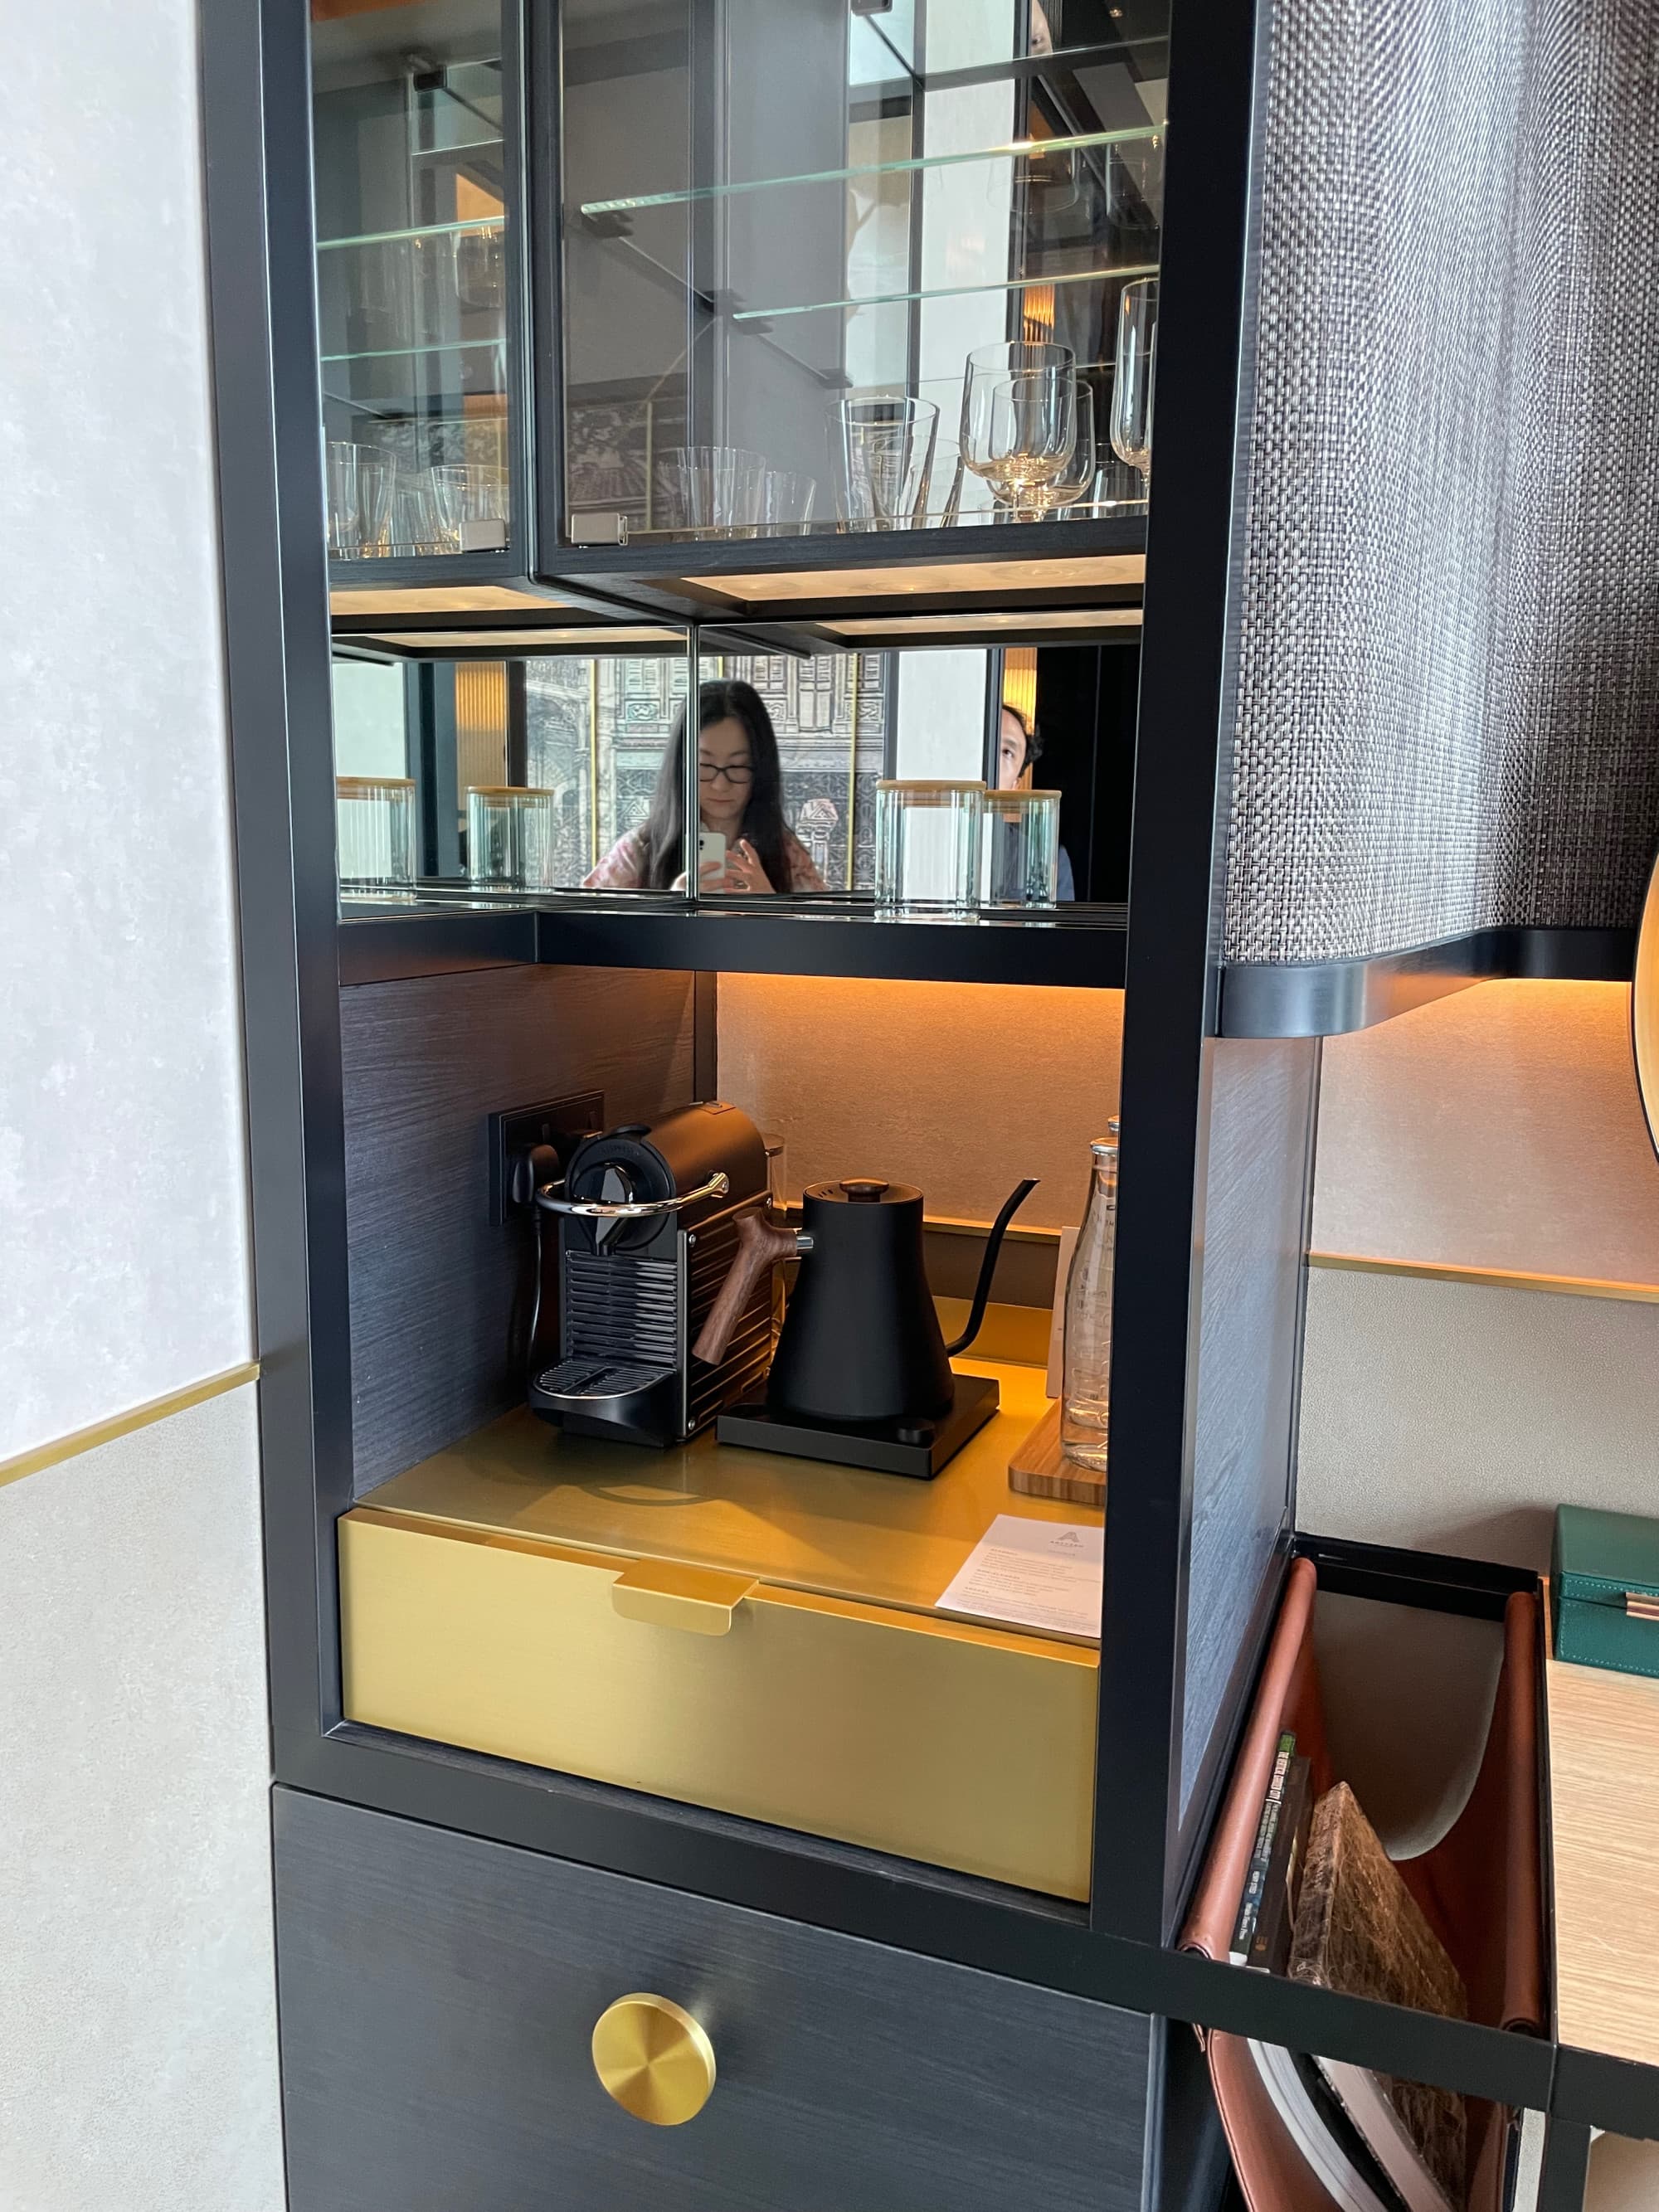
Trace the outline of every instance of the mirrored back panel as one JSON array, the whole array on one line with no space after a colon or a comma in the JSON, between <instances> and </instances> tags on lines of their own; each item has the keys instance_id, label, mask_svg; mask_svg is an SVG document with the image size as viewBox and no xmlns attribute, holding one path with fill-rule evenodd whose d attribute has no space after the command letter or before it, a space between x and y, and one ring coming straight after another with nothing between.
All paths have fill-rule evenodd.
<instances>
[{"instance_id":1,"label":"mirrored back panel","mask_svg":"<svg viewBox=\"0 0 1659 2212\"><path fill-rule=\"evenodd\" d=\"M592 893L894 903L943 915L1122 901L1126 896L1139 640L1130 631L1097 644L816 651L714 650L705 631L694 666L690 641L643 630L583 650L479 649L446 659L440 637L417 658L336 658L334 702L341 882L349 902L469 892L487 897ZM375 651L422 645L415 633L374 640ZM696 877L684 829L696 807Z\"/></svg>"}]
</instances>

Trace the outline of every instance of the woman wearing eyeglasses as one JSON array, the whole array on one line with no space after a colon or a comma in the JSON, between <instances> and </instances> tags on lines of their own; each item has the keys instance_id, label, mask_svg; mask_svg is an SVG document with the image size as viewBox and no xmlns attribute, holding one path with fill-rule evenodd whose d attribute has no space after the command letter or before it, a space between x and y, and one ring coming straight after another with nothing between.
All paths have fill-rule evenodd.
<instances>
[{"instance_id":1,"label":"woman wearing eyeglasses","mask_svg":"<svg viewBox=\"0 0 1659 2212\"><path fill-rule=\"evenodd\" d=\"M698 690L697 758L700 827L724 842L724 857L702 861L699 872L701 890L754 893L821 891L826 888L805 848L787 827L781 811L781 777L776 736L763 702L748 683L732 680L705 683ZM664 756L646 823L626 833L585 879L585 888L684 888L685 879L683 799L684 779L685 716L684 709Z\"/></svg>"}]
</instances>

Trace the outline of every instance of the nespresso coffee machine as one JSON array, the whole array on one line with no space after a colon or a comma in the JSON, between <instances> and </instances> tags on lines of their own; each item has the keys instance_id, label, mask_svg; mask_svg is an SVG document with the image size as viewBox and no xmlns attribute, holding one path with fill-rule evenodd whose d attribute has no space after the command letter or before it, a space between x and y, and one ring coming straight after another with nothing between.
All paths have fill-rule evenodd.
<instances>
[{"instance_id":1,"label":"nespresso coffee machine","mask_svg":"<svg viewBox=\"0 0 1659 2212\"><path fill-rule=\"evenodd\" d=\"M532 1375L527 1398L536 1413L573 1433L665 1448L687 1440L727 1406L757 1391L764 1382L771 1346L771 1285L758 1279L736 1313L717 1361L693 1360L690 1346L703 1328L738 1249L737 1223L764 1205L768 1168L762 1135L748 1115L718 1101L689 1106L652 1124L628 1125L584 1139L570 1156L563 1183L535 1193L544 1224L556 1223L560 1357Z\"/></svg>"}]
</instances>

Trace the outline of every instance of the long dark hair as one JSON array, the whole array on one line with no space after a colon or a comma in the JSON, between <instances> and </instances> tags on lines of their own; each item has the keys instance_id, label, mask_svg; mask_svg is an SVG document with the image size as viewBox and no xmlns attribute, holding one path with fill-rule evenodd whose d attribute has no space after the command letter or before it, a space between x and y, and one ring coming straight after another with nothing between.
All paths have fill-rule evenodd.
<instances>
[{"instance_id":1,"label":"long dark hair","mask_svg":"<svg viewBox=\"0 0 1659 2212\"><path fill-rule=\"evenodd\" d=\"M702 683L698 691L697 723L699 732L722 720L735 720L743 726L749 741L752 776L740 833L753 848L775 891L785 894L793 888L786 828L781 810L781 775L777 738L767 708L753 686L739 679ZM688 720L684 707L662 760L644 833L646 850L645 887L668 888L684 868L684 802Z\"/></svg>"}]
</instances>

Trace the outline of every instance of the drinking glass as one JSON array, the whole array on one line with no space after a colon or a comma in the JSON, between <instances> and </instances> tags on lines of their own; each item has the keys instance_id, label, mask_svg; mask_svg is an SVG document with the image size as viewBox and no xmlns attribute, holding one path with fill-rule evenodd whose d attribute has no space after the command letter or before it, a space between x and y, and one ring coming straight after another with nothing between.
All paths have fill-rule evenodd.
<instances>
[{"instance_id":1,"label":"drinking glass","mask_svg":"<svg viewBox=\"0 0 1659 2212\"><path fill-rule=\"evenodd\" d=\"M877 784L875 906L890 913L912 911L968 915L975 910L979 893L981 828L986 787L983 782L922 780L883 780Z\"/></svg>"},{"instance_id":2,"label":"drinking glass","mask_svg":"<svg viewBox=\"0 0 1659 2212\"><path fill-rule=\"evenodd\" d=\"M985 875L981 902L994 907L1048 907L1055 904L1057 893L1060 793L1055 790L988 790L984 799Z\"/></svg>"},{"instance_id":3,"label":"drinking glass","mask_svg":"<svg viewBox=\"0 0 1659 2212\"><path fill-rule=\"evenodd\" d=\"M851 530L881 531L924 526L938 428L939 408L933 401L909 398L845 398L833 404L831 434L836 450L837 489L842 520Z\"/></svg>"},{"instance_id":4,"label":"drinking glass","mask_svg":"<svg viewBox=\"0 0 1659 2212\"><path fill-rule=\"evenodd\" d=\"M1037 519L1051 503L1051 495L1072 467L1076 442L1076 378L1071 373L1042 368L995 380L982 380L976 385L967 455L968 465L988 482L1017 520Z\"/></svg>"},{"instance_id":5,"label":"drinking glass","mask_svg":"<svg viewBox=\"0 0 1659 2212\"><path fill-rule=\"evenodd\" d=\"M703 538L727 534L748 534L759 526L766 464L763 456L724 445L669 448L658 464L659 486L670 526Z\"/></svg>"},{"instance_id":6,"label":"drinking glass","mask_svg":"<svg viewBox=\"0 0 1659 2212\"><path fill-rule=\"evenodd\" d=\"M774 536L806 534L810 529L811 512L817 490L817 479L802 472L767 469L763 471L760 509L760 526L763 535Z\"/></svg>"},{"instance_id":7,"label":"drinking glass","mask_svg":"<svg viewBox=\"0 0 1659 2212\"><path fill-rule=\"evenodd\" d=\"M1152 454L1152 417L1155 391L1158 279L1146 277L1127 285L1122 291L1118 323L1110 428L1110 444L1121 460L1138 470L1142 479L1142 498L1147 495Z\"/></svg>"},{"instance_id":8,"label":"drinking glass","mask_svg":"<svg viewBox=\"0 0 1659 2212\"><path fill-rule=\"evenodd\" d=\"M549 789L509 787L468 787L468 878L474 884L534 890L553 888L556 879L556 794Z\"/></svg>"},{"instance_id":9,"label":"drinking glass","mask_svg":"<svg viewBox=\"0 0 1659 2212\"><path fill-rule=\"evenodd\" d=\"M357 477L358 447L349 441L329 441L326 451L327 522L329 552L337 558L356 555L361 543Z\"/></svg>"},{"instance_id":10,"label":"drinking glass","mask_svg":"<svg viewBox=\"0 0 1659 2212\"><path fill-rule=\"evenodd\" d=\"M1072 459L1060 478L1047 487L1042 503L1048 511L1057 514L1091 500L1097 465L1094 398L1091 384L1080 375L1074 380L1075 436Z\"/></svg>"},{"instance_id":11,"label":"drinking glass","mask_svg":"<svg viewBox=\"0 0 1659 2212\"><path fill-rule=\"evenodd\" d=\"M1056 404L1061 380L1076 376L1075 356L1070 347L1057 343L1011 340L977 348L967 356L961 410L959 480L963 465L985 478L1003 504L1008 503L994 477L975 463L975 444L982 440L981 450L988 449L996 387L1016 378L1035 377L1050 379ZM960 499L960 481L953 486L949 520L954 520ZM976 441L975 424L981 426Z\"/></svg>"},{"instance_id":12,"label":"drinking glass","mask_svg":"<svg viewBox=\"0 0 1659 2212\"><path fill-rule=\"evenodd\" d=\"M357 550L362 556L375 556L390 550L389 535L398 472L396 458L381 449L358 447L356 474L357 505Z\"/></svg>"},{"instance_id":13,"label":"drinking glass","mask_svg":"<svg viewBox=\"0 0 1659 2212\"><path fill-rule=\"evenodd\" d=\"M454 275L456 292L461 308L469 313L499 311L504 301L504 257L502 226L495 224L483 228L456 234L454 246Z\"/></svg>"},{"instance_id":14,"label":"drinking glass","mask_svg":"<svg viewBox=\"0 0 1659 2212\"><path fill-rule=\"evenodd\" d=\"M436 465L429 471L439 529L447 550L457 551L493 550L506 544L507 477L504 469L470 465Z\"/></svg>"},{"instance_id":15,"label":"drinking glass","mask_svg":"<svg viewBox=\"0 0 1659 2212\"><path fill-rule=\"evenodd\" d=\"M392 542L396 551L406 555L439 552L446 550L436 508L429 469L405 474L398 486L393 512Z\"/></svg>"},{"instance_id":16,"label":"drinking glass","mask_svg":"<svg viewBox=\"0 0 1659 2212\"><path fill-rule=\"evenodd\" d=\"M408 891L415 881L415 784L410 779L347 776L337 778L337 843L339 881L343 890L362 891Z\"/></svg>"}]
</instances>

